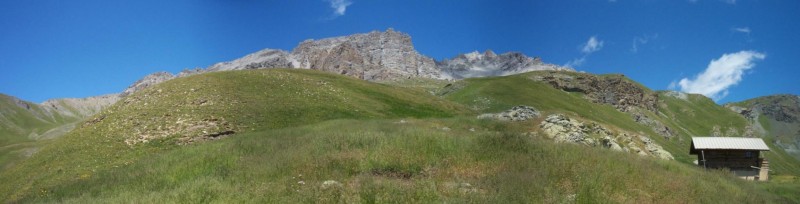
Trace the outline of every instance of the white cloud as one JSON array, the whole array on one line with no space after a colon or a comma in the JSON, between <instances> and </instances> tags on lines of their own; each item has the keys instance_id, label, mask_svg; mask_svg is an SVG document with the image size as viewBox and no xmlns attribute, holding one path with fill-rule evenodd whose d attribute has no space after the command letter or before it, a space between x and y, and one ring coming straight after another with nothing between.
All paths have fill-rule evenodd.
<instances>
[{"instance_id":1,"label":"white cloud","mask_svg":"<svg viewBox=\"0 0 800 204\"><path fill-rule=\"evenodd\" d=\"M751 29L748 27L739 27L731 29L736 32L740 32L742 33L749 34L751 33Z\"/></svg>"},{"instance_id":2,"label":"white cloud","mask_svg":"<svg viewBox=\"0 0 800 204\"><path fill-rule=\"evenodd\" d=\"M765 54L753 51L741 51L734 53L728 53L723 55L719 58L711 61L705 71L699 74L693 79L683 78L676 85L684 92L701 94L716 100L726 97L730 87L737 84L741 81L745 70L752 69L755 65L754 60L763 60L766 56ZM669 85L672 89L676 87L675 82Z\"/></svg>"},{"instance_id":3,"label":"white cloud","mask_svg":"<svg viewBox=\"0 0 800 204\"><path fill-rule=\"evenodd\" d=\"M564 66L567 67L574 68L582 65L586 60L586 56L583 56L583 57L575 59L566 63Z\"/></svg>"},{"instance_id":4,"label":"white cloud","mask_svg":"<svg viewBox=\"0 0 800 204\"><path fill-rule=\"evenodd\" d=\"M589 54L600 50L601 49L602 49L604 42L597 39L596 36L593 36L589 38L589 39L583 47L581 51L585 54Z\"/></svg>"},{"instance_id":5,"label":"white cloud","mask_svg":"<svg viewBox=\"0 0 800 204\"><path fill-rule=\"evenodd\" d=\"M351 5L352 3L351 1L347 0L325 0L328 1L330 3L330 7L334 9L334 17L345 15L345 14L347 7Z\"/></svg>"},{"instance_id":6,"label":"white cloud","mask_svg":"<svg viewBox=\"0 0 800 204\"><path fill-rule=\"evenodd\" d=\"M658 34L653 34L655 35L646 35L639 37L641 36L635 36L633 39L631 50L631 52L636 53L637 53L640 45L642 45L646 44L652 40L656 39L658 38Z\"/></svg>"},{"instance_id":7,"label":"white cloud","mask_svg":"<svg viewBox=\"0 0 800 204\"><path fill-rule=\"evenodd\" d=\"M586 60L589 55L600 50L603 47L604 43L603 41L597 39L596 36L591 36L586 43L580 45L582 46L581 51L583 54L583 56L572 60L563 65L563 66L573 68L575 68L582 65Z\"/></svg>"}]
</instances>

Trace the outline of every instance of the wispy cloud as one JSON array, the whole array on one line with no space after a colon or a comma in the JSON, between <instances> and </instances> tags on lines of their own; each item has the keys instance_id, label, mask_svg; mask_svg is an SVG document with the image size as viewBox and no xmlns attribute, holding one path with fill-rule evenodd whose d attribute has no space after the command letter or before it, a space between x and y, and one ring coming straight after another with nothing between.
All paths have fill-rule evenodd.
<instances>
[{"instance_id":1,"label":"wispy cloud","mask_svg":"<svg viewBox=\"0 0 800 204\"><path fill-rule=\"evenodd\" d=\"M744 33L749 34L751 33L751 29L748 27L735 27L737 28L732 28L733 31L736 32Z\"/></svg>"},{"instance_id":2,"label":"wispy cloud","mask_svg":"<svg viewBox=\"0 0 800 204\"><path fill-rule=\"evenodd\" d=\"M655 35L651 35L635 36L633 39L631 50L631 52L636 53L638 52L639 48L639 46L646 44L652 40L654 40L658 38L658 34L653 34Z\"/></svg>"},{"instance_id":3,"label":"wispy cloud","mask_svg":"<svg viewBox=\"0 0 800 204\"><path fill-rule=\"evenodd\" d=\"M325 0L330 3L330 8L334 9L333 18L340 16L345 15L347 7L353 4L350 0Z\"/></svg>"},{"instance_id":4,"label":"wispy cloud","mask_svg":"<svg viewBox=\"0 0 800 204\"><path fill-rule=\"evenodd\" d=\"M568 67L574 68L582 65L586 60L586 56L582 56L584 57L577 58L572 60L568 62L563 66Z\"/></svg>"},{"instance_id":5,"label":"wispy cloud","mask_svg":"<svg viewBox=\"0 0 800 204\"><path fill-rule=\"evenodd\" d=\"M744 71L753 68L755 65L754 60L765 60L766 54L753 51L738 51L740 52L723 54L720 58L711 61L705 71L699 74L694 79L682 78L678 83L672 82L670 85L670 90L679 87L681 91L685 92L702 94L715 100L721 99L728 95L728 89L737 84L743 79Z\"/></svg>"},{"instance_id":6,"label":"wispy cloud","mask_svg":"<svg viewBox=\"0 0 800 204\"><path fill-rule=\"evenodd\" d=\"M580 45L581 49L580 49L583 54L580 58L577 58L570 61L563 65L566 67L570 67L573 68L583 65L589 55L602 49L604 44L604 41L600 40L595 36L591 36L587 41L587 42Z\"/></svg>"},{"instance_id":7,"label":"wispy cloud","mask_svg":"<svg viewBox=\"0 0 800 204\"><path fill-rule=\"evenodd\" d=\"M596 36L593 36L589 38L589 39L583 46L582 50L581 51L585 54L589 54L600 50L601 49L602 49L604 42L597 39Z\"/></svg>"},{"instance_id":8,"label":"wispy cloud","mask_svg":"<svg viewBox=\"0 0 800 204\"><path fill-rule=\"evenodd\" d=\"M752 42L754 41L751 35L752 30L748 27L733 27L735 28L731 28L731 32L735 33L739 33L744 34L747 42Z\"/></svg>"}]
</instances>

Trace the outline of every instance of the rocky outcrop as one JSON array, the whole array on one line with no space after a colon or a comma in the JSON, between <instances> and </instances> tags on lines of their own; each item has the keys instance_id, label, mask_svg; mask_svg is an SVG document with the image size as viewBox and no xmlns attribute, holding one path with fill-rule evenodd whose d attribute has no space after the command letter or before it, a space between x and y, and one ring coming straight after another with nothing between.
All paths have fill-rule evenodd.
<instances>
[{"instance_id":1,"label":"rocky outcrop","mask_svg":"<svg viewBox=\"0 0 800 204\"><path fill-rule=\"evenodd\" d=\"M173 74L166 72L158 72L148 75L129 86L129 87L120 94L120 97L124 97L138 91L162 82L175 78Z\"/></svg>"},{"instance_id":2,"label":"rocky outcrop","mask_svg":"<svg viewBox=\"0 0 800 204\"><path fill-rule=\"evenodd\" d=\"M656 133L666 138L671 138L677 134L670 128L659 121L650 118L645 114L636 109L629 112L629 113L633 118L636 123L642 124L649 127Z\"/></svg>"},{"instance_id":3,"label":"rocky outcrop","mask_svg":"<svg viewBox=\"0 0 800 204\"><path fill-rule=\"evenodd\" d=\"M553 139L557 142L565 142L583 144L590 146L596 146L597 142L588 134L593 132L590 127L577 120L572 119L560 114L553 114L555 115L550 115L539 125L543 133L549 138Z\"/></svg>"},{"instance_id":4,"label":"rocky outcrop","mask_svg":"<svg viewBox=\"0 0 800 204\"><path fill-rule=\"evenodd\" d=\"M595 147L602 147L618 151L630 152L644 156L650 156L658 158L670 160L674 159L672 155L646 136L638 135L624 132L616 133L596 123L592 122L587 124L578 120L570 118L560 114L548 115L539 125L541 131L546 136L558 142L563 142L580 144Z\"/></svg>"},{"instance_id":5,"label":"rocky outcrop","mask_svg":"<svg viewBox=\"0 0 800 204\"><path fill-rule=\"evenodd\" d=\"M459 55L452 59L448 59L437 63L438 68L447 78L456 79L492 76L503 76L541 70L562 70L575 71L569 68L556 65L543 63L539 57L532 58L516 52L510 52L498 55L490 50L486 50L483 54L476 51L469 53Z\"/></svg>"},{"instance_id":6,"label":"rocky outcrop","mask_svg":"<svg viewBox=\"0 0 800 204\"><path fill-rule=\"evenodd\" d=\"M532 76L533 80L547 83L555 88L570 92L579 92L584 94L586 98L595 103L608 104L623 112L628 112L633 107L638 107L650 111L656 112L658 107L658 95L651 91L636 83L626 79L623 75L610 75L600 76L578 73L552 72L548 72Z\"/></svg>"},{"instance_id":7,"label":"rocky outcrop","mask_svg":"<svg viewBox=\"0 0 800 204\"><path fill-rule=\"evenodd\" d=\"M511 109L500 113L489 113L483 114L478 116L478 119L494 119L504 121L524 121L536 118L538 118L540 115L539 111L538 111L532 107L526 106L516 106Z\"/></svg>"}]
</instances>

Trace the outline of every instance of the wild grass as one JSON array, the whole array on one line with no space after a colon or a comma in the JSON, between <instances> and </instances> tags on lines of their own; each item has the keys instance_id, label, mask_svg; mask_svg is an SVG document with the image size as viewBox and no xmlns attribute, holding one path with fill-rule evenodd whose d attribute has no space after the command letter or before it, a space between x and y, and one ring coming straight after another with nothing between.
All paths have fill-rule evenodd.
<instances>
[{"instance_id":1,"label":"wild grass","mask_svg":"<svg viewBox=\"0 0 800 204\"><path fill-rule=\"evenodd\" d=\"M88 176L76 178L58 185L46 187L18 198L20 202L55 202L74 203L97 202L270 202L377 203L396 202L403 203L451 202L508 203L513 202L646 203L725 202L748 203L781 202L780 198L771 195L754 184L739 180L723 172L709 172L672 161L660 161L628 154L567 144L555 144L550 141L501 130L520 124L505 124L467 119L405 119L405 124L395 120L335 120L307 126L241 134L222 140L145 154L131 160L128 165L97 170ZM335 180L338 184L322 186L328 180Z\"/></svg>"}]
</instances>

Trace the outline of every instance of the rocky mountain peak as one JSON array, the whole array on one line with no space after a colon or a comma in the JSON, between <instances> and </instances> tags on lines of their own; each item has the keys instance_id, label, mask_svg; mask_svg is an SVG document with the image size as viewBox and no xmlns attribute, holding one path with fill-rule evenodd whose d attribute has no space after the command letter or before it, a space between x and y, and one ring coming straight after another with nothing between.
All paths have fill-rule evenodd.
<instances>
[{"instance_id":1,"label":"rocky mountain peak","mask_svg":"<svg viewBox=\"0 0 800 204\"><path fill-rule=\"evenodd\" d=\"M442 78L437 71L433 59L419 54L414 48L409 35L390 29L384 32L376 31L364 34L357 34L348 36L328 38L317 40L306 40L296 47L291 54L297 61L300 68L305 68L328 71L348 75L367 80L382 80L413 77Z\"/></svg>"},{"instance_id":2,"label":"rocky mountain peak","mask_svg":"<svg viewBox=\"0 0 800 204\"><path fill-rule=\"evenodd\" d=\"M272 49L264 49L251 54L250 54L238 59L232 61L216 63L205 70L211 72L216 71L239 70L246 69L271 68L292 68L297 67L296 63L292 63L292 59L288 52L282 50Z\"/></svg>"},{"instance_id":3,"label":"rocky mountain peak","mask_svg":"<svg viewBox=\"0 0 800 204\"><path fill-rule=\"evenodd\" d=\"M492 58L497 56L492 50L488 49L486 50L485 50L483 54L485 57Z\"/></svg>"},{"instance_id":4,"label":"rocky mountain peak","mask_svg":"<svg viewBox=\"0 0 800 204\"><path fill-rule=\"evenodd\" d=\"M120 96L125 96L144 88L170 79L199 73L232 70L272 68L293 68L312 69L342 74L366 80L376 81L400 79L417 77L439 79L458 79L474 77L497 76L508 75L538 70L573 70L556 65L543 63L540 59L528 57L521 53L511 52L498 55L491 50L487 50L482 53L477 51L460 55L455 58L438 62L417 52L413 46L411 36L405 33L396 31L390 28L385 31L380 31L314 40L310 39L302 42L290 52L276 49L264 49L232 61L217 63L203 70L186 70L177 76L164 72L154 73L128 87Z\"/></svg>"},{"instance_id":5,"label":"rocky mountain peak","mask_svg":"<svg viewBox=\"0 0 800 204\"><path fill-rule=\"evenodd\" d=\"M532 58L518 52L509 52L497 55L490 49L482 53L475 51L468 53L459 55L454 58L445 60L436 64L438 69L452 78L456 79L491 76L502 76L540 70L560 70L575 71L569 68L556 65L543 63L539 58Z\"/></svg>"},{"instance_id":6,"label":"rocky mountain peak","mask_svg":"<svg viewBox=\"0 0 800 204\"><path fill-rule=\"evenodd\" d=\"M152 74L148 75L129 86L129 87L120 94L120 98L131 94L135 92L156 84L175 78L175 76L168 72L157 72Z\"/></svg>"}]
</instances>

